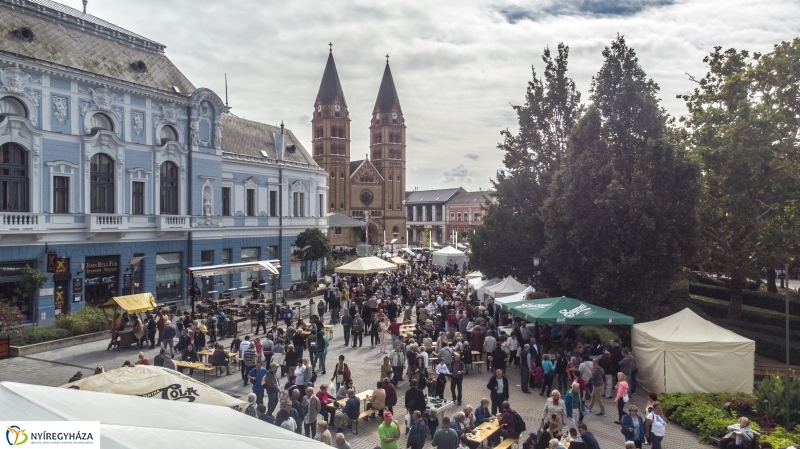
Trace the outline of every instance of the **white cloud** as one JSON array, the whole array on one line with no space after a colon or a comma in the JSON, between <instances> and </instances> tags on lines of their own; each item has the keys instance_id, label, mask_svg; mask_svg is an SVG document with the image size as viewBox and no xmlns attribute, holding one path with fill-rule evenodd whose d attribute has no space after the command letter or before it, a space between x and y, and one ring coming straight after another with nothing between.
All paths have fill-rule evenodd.
<instances>
[{"instance_id":1,"label":"white cloud","mask_svg":"<svg viewBox=\"0 0 800 449\"><path fill-rule=\"evenodd\" d=\"M353 155L367 153L369 122L388 52L407 126L408 164L420 169L407 171L407 184L425 188L456 186L465 180L446 168L462 163L477 187L487 188L504 156L496 148L502 128L516 129L516 118L508 103L522 103L532 64L542 72L541 51L562 41L570 46L570 73L586 100L591 79L602 63L601 51L619 32L637 52L644 70L660 85L664 108L673 115L685 114L685 105L674 96L694 88L685 73L700 76L706 72L701 60L717 45L765 52L774 44L800 35L800 3L794 0L566 0L503 0L374 2L369 0L288 2L257 0L226 1L210 0L136 1L89 1L90 13L168 46L167 54L193 83L224 95L224 73L228 74L230 104L236 114L275 125L284 120L309 148L311 139L310 116L326 60L329 41L334 43L334 54L350 112ZM82 0L60 0L77 9L82 9ZM480 164L464 156L480 155Z\"/></svg>"},{"instance_id":2,"label":"white cloud","mask_svg":"<svg viewBox=\"0 0 800 449\"><path fill-rule=\"evenodd\" d=\"M470 171L464 164L459 164L456 166L443 172L439 187L456 186L462 186L467 187L474 183L474 180Z\"/></svg>"}]
</instances>

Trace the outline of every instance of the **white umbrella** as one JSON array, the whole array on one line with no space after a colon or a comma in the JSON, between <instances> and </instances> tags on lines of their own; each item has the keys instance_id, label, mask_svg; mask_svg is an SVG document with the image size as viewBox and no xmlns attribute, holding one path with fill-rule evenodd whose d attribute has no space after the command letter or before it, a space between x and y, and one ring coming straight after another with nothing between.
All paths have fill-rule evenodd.
<instances>
[{"instance_id":1,"label":"white umbrella","mask_svg":"<svg viewBox=\"0 0 800 449\"><path fill-rule=\"evenodd\" d=\"M141 365L130 367L124 367L91 376L62 386L62 388L68 388L151 398L215 405L228 407L243 412L246 405L243 401L221 392L188 376L173 370L155 366Z\"/></svg>"}]
</instances>

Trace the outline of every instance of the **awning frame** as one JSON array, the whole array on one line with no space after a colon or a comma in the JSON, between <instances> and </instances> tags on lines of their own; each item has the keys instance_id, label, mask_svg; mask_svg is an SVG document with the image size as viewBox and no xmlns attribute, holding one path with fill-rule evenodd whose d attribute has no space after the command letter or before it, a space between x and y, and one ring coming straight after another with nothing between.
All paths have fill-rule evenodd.
<instances>
[{"instance_id":1,"label":"awning frame","mask_svg":"<svg viewBox=\"0 0 800 449\"><path fill-rule=\"evenodd\" d=\"M253 271L261 271L265 270L276 276L280 274L280 260L269 260L250 262L246 262L218 265L191 267L186 269L187 273L195 277L206 277Z\"/></svg>"}]
</instances>

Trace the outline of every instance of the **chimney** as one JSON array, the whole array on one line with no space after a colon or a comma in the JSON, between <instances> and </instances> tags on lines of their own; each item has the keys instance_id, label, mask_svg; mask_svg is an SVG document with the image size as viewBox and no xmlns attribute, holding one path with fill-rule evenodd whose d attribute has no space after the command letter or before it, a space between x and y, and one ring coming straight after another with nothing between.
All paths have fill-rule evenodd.
<instances>
[{"instance_id":1,"label":"chimney","mask_svg":"<svg viewBox=\"0 0 800 449\"><path fill-rule=\"evenodd\" d=\"M274 133L274 143L276 151L277 160L284 160L285 149L284 128L284 124L282 120L280 127L280 133Z\"/></svg>"}]
</instances>

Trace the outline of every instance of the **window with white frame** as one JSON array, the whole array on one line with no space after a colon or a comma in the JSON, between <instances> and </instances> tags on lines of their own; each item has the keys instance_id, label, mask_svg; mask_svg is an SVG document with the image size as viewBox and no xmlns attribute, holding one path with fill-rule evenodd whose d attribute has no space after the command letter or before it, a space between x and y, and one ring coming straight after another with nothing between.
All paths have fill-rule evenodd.
<instances>
[{"instance_id":1,"label":"window with white frame","mask_svg":"<svg viewBox=\"0 0 800 449\"><path fill-rule=\"evenodd\" d=\"M232 206L231 208L232 200L232 187L222 187L222 216L232 216Z\"/></svg>"},{"instance_id":2,"label":"window with white frame","mask_svg":"<svg viewBox=\"0 0 800 449\"><path fill-rule=\"evenodd\" d=\"M246 191L246 216L256 216L256 201L255 196L256 190L248 188Z\"/></svg>"},{"instance_id":3,"label":"window with white frame","mask_svg":"<svg viewBox=\"0 0 800 449\"><path fill-rule=\"evenodd\" d=\"M53 205L52 213L57 214L65 214L70 213L69 206L69 184L70 178L66 176L54 176L52 185Z\"/></svg>"},{"instance_id":4,"label":"window with white frame","mask_svg":"<svg viewBox=\"0 0 800 449\"><path fill-rule=\"evenodd\" d=\"M293 192L293 215L296 217L305 217L305 196L304 192Z\"/></svg>"},{"instance_id":5,"label":"window with white frame","mask_svg":"<svg viewBox=\"0 0 800 449\"><path fill-rule=\"evenodd\" d=\"M141 181L132 181L131 188L131 215L145 215L145 182Z\"/></svg>"},{"instance_id":6,"label":"window with white frame","mask_svg":"<svg viewBox=\"0 0 800 449\"><path fill-rule=\"evenodd\" d=\"M78 166L65 161L45 162L49 168L51 193L50 200L50 212L56 214L68 214L73 212L74 206L70 196L74 193L74 188L73 180Z\"/></svg>"}]
</instances>

